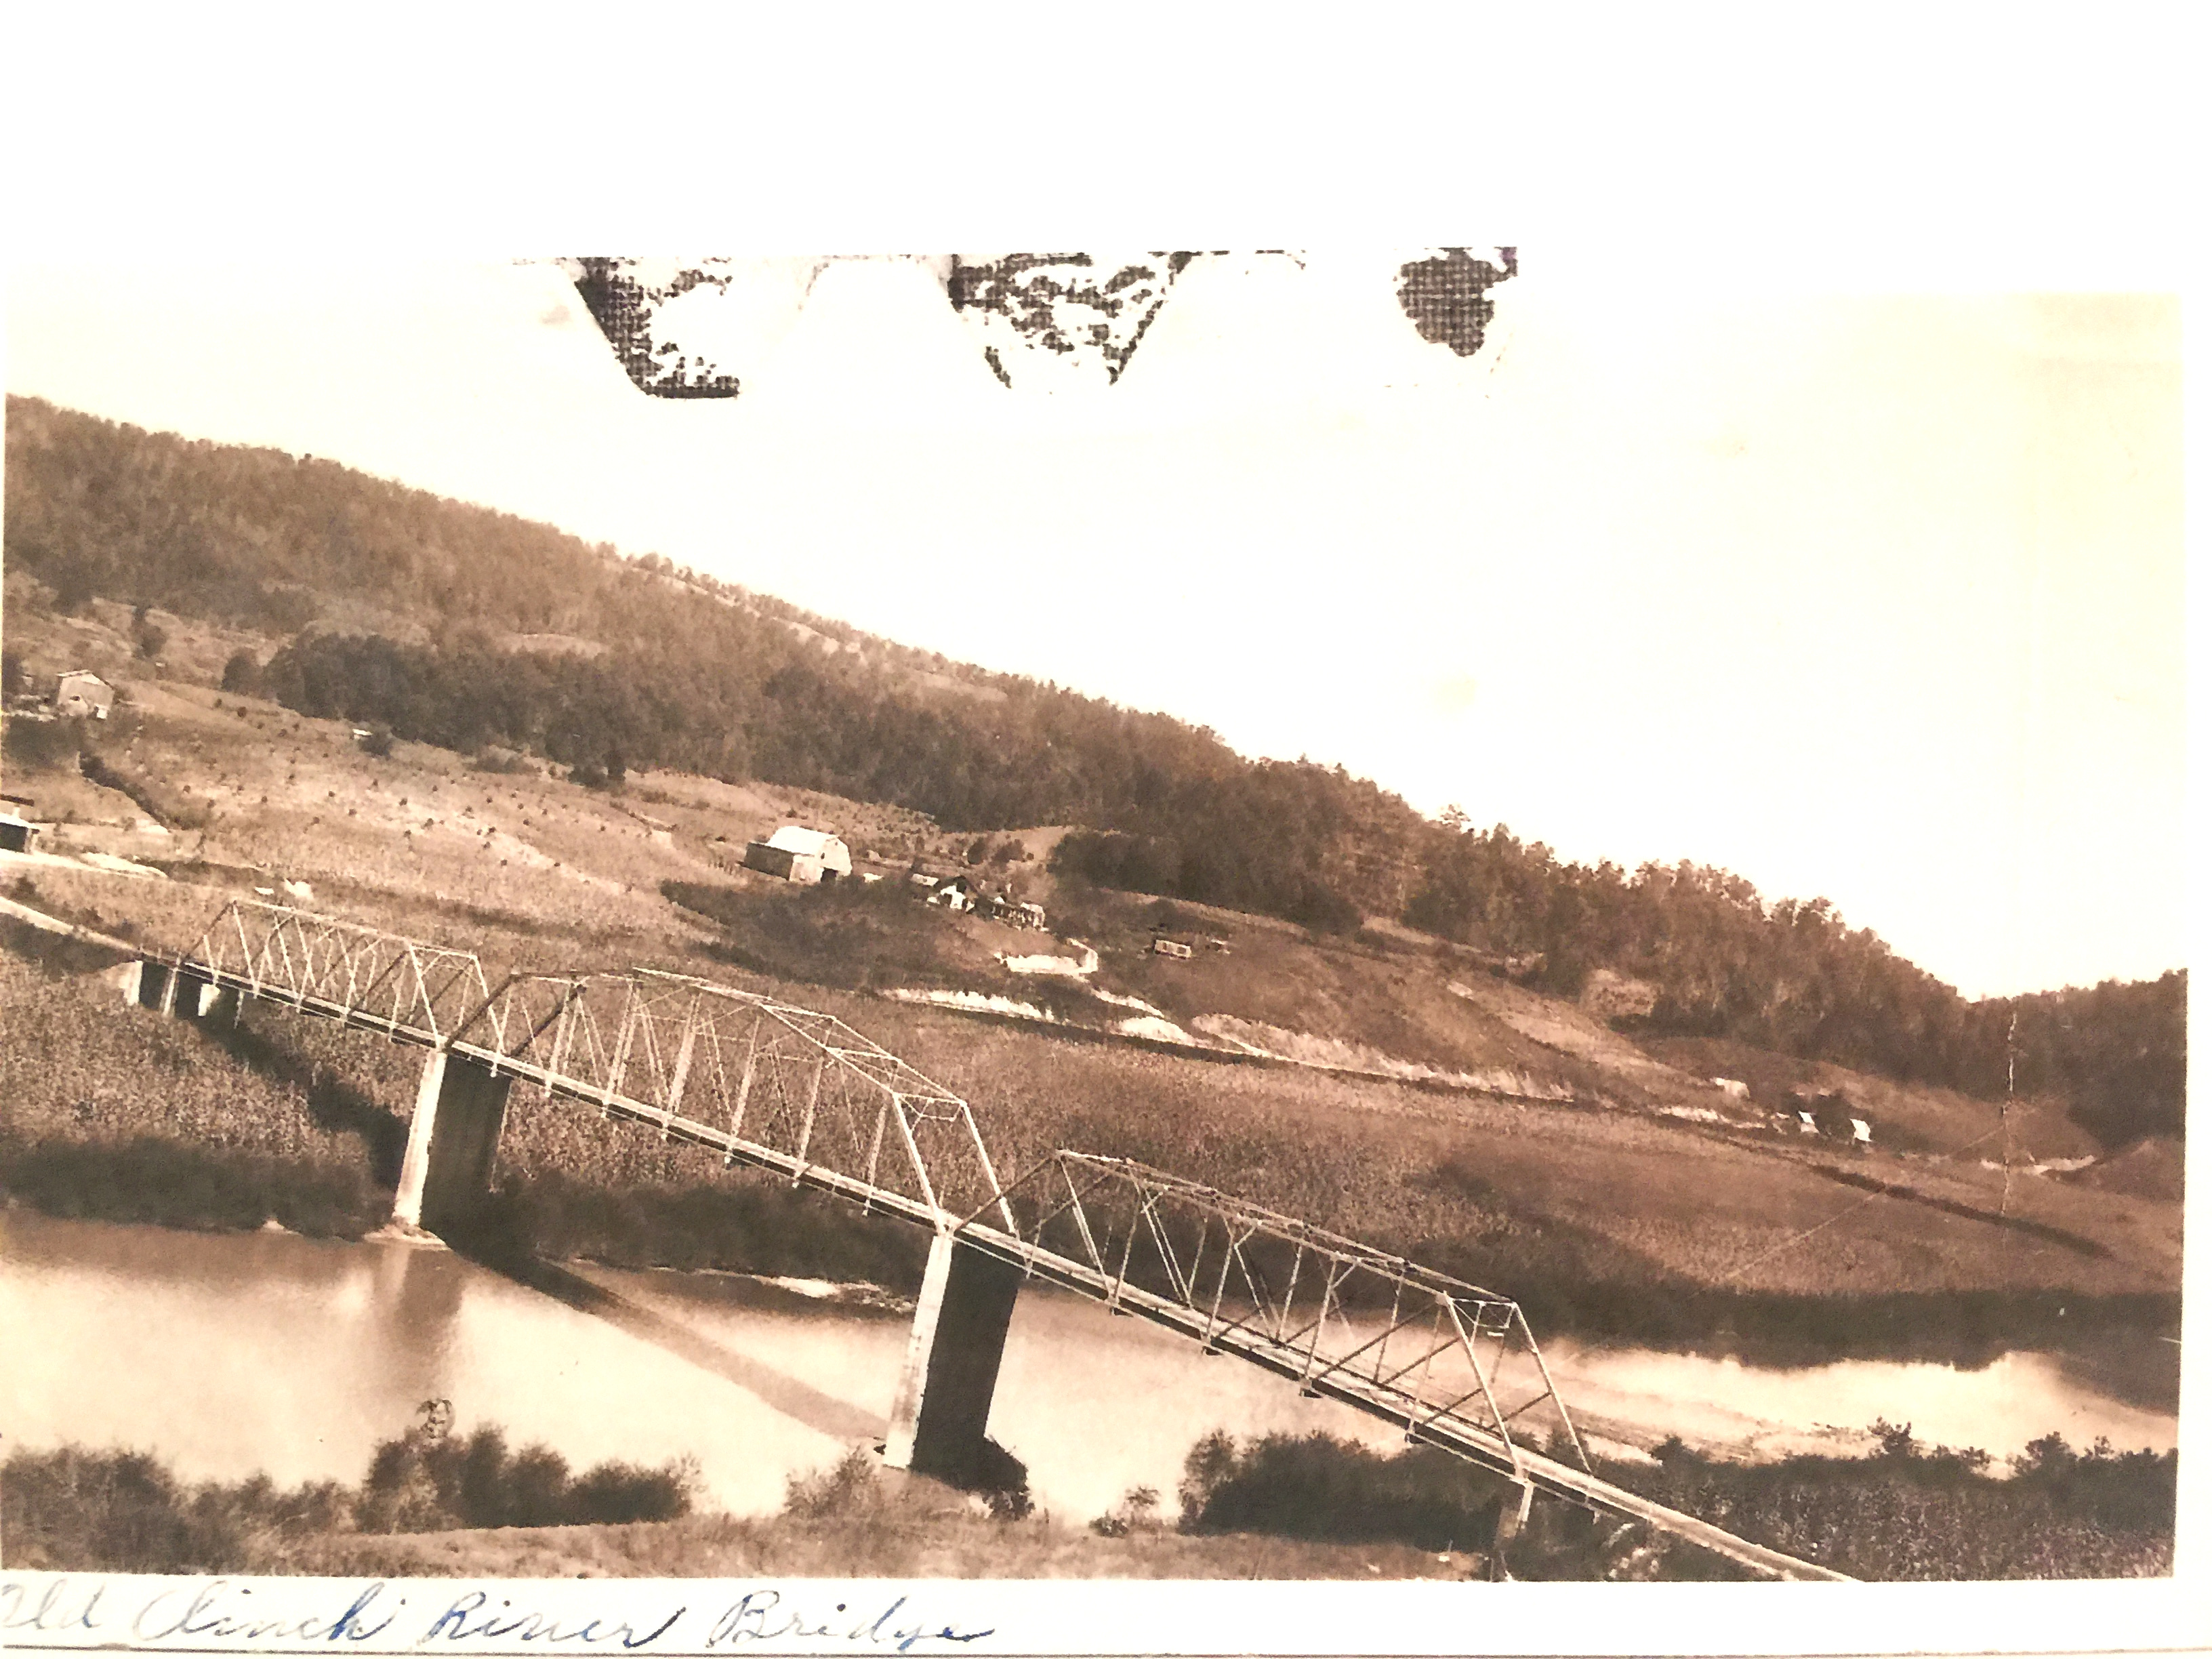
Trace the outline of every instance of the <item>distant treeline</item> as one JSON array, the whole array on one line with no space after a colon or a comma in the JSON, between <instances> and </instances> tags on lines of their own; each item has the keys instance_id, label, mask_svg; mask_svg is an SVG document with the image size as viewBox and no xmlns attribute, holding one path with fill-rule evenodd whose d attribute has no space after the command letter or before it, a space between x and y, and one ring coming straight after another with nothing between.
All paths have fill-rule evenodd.
<instances>
[{"instance_id":1,"label":"distant treeline","mask_svg":"<svg viewBox=\"0 0 2212 1659\"><path fill-rule=\"evenodd\" d=\"M1601 966L1651 982L1658 997L1645 1024L1657 1034L1716 1036L1980 1093L2059 1091L2106 1141L2181 1130L2186 976L1973 1004L1840 918L1826 900L1765 902L1741 878L1700 866L1575 866L1499 827L1480 831L1453 813L1439 823L1340 767L1243 760L1206 729L903 647L650 557L631 561L547 527L283 453L183 441L12 398L8 402L5 559L48 585L64 611L99 596L292 636L268 661L234 661L229 682L311 714L380 724L399 736L468 751L494 744L544 756L596 783L646 765L775 782L911 808L957 830L1072 823L1054 867L1101 884L1274 915L1322 930L1349 932L1365 916L1396 917L1484 952L1534 962L1546 988L1571 994Z\"/></svg>"}]
</instances>

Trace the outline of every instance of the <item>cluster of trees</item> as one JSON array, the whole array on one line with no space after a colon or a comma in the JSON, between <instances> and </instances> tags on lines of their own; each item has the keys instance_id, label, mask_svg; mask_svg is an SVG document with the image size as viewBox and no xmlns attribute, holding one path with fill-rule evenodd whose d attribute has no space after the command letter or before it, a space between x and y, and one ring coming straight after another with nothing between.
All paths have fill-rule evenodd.
<instances>
[{"instance_id":1,"label":"cluster of trees","mask_svg":"<svg viewBox=\"0 0 2212 1659\"><path fill-rule=\"evenodd\" d=\"M599 784L646 765L769 781L912 808L957 831L1070 823L1055 867L1101 884L1279 915L1326 931L1389 915L1497 956L1539 960L1547 988L1571 994L1596 967L1613 968L1658 987L1650 1024L1662 1033L1717 1036L1976 1091L2064 1090L2106 1137L2180 1128L2185 978L1971 1004L1820 901L1767 902L1742 878L1704 866L1584 866L1451 813L1437 823L1341 767L1244 760L1210 731L900 647L651 557L629 560L551 529L283 453L188 441L10 398L7 427L6 560L45 581L64 609L98 594L136 605L141 652L159 652L148 605L293 636L265 662L234 658L224 682L301 710L469 752L493 746L539 754Z\"/></svg>"},{"instance_id":2,"label":"cluster of trees","mask_svg":"<svg viewBox=\"0 0 2212 1659\"><path fill-rule=\"evenodd\" d=\"M1600 965L1650 981L1659 995L1645 1026L1658 1034L1717 1036L1992 1097L2011 1091L2063 1095L2083 1125L2112 1145L2147 1133L2181 1134L2185 1074L2187 973L2176 969L2156 980L1972 1001L1893 951L1870 930L1850 928L1827 899L1765 901L1744 878L1710 866L1646 865L1632 874L1607 862L1592 866L1561 862L1541 843L1522 843L1501 825L1484 831L1450 814L1430 836L1405 918L1415 925L1498 953L1539 953L1549 988L1571 993Z\"/></svg>"},{"instance_id":3,"label":"cluster of trees","mask_svg":"<svg viewBox=\"0 0 2212 1659\"><path fill-rule=\"evenodd\" d=\"M699 1474L686 1459L651 1468L610 1462L575 1474L560 1455L538 1444L511 1451L501 1428L487 1425L464 1437L450 1433L450 1405L426 1401L414 1428L377 1445L367 1477L357 1488L325 1480L285 1490L263 1474L239 1482L185 1483L165 1464L146 1453L65 1446L46 1452L13 1449L0 1474L0 1511L15 1565L35 1571L187 1573L296 1571L286 1559L287 1546L344 1534L438 1531L465 1528L614 1524L672 1519L690 1512Z\"/></svg>"}]
</instances>

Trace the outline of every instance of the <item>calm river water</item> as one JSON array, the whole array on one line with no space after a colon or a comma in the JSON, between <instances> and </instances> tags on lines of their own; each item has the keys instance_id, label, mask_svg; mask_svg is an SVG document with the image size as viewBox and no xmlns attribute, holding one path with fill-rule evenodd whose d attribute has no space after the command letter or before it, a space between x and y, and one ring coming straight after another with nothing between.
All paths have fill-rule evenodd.
<instances>
[{"instance_id":1,"label":"calm river water","mask_svg":"<svg viewBox=\"0 0 2212 1659\"><path fill-rule=\"evenodd\" d=\"M118 1445L155 1450L187 1479L360 1480L375 1442L404 1429L424 1399L450 1399L461 1428L497 1422L514 1444L542 1440L580 1468L607 1458L651 1463L688 1454L700 1461L710 1504L742 1514L777 1507L788 1476L832 1463L851 1444L880 1441L906 1335L906 1316L723 1275L556 1268L534 1289L439 1249L308 1240L279 1233L220 1236L54 1219L17 1212L0 1216L0 1430L9 1446ZM1804 1449L1858 1451L1875 1418L1911 1422L1922 1439L2008 1454L2054 1429L2080 1446L2103 1434L2121 1449L2172 1447L2175 1413L2089 1376L2060 1356L2016 1352L1981 1370L1876 1361L1787 1369L1553 1340L1546 1351L1577 1419L1600 1437L1647 1445L1666 1434L1756 1456ZM1186 1452L1206 1432L1329 1431L1387 1449L1401 1443L1393 1429L1226 1358L1203 1358L1184 1340L1072 1297L1034 1289L1016 1311L992 1419L993 1435L1027 1463L1039 1503L1070 1520L1102 1513L1139 1483L1172 1494Z\"/></svg>"}]
</instances>

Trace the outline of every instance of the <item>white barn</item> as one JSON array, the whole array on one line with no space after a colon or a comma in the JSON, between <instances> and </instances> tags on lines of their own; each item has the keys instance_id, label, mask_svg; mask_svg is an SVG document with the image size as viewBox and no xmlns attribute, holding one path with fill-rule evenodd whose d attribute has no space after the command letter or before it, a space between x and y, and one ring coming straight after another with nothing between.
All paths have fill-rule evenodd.
<instances>
[{"instance_id":1,"label":"white barn","mask_svg":"<svg viewBox=\"0 0 2212 1659\"><path fill-rule=\"evenodd\" d=\"M834 834L787 824L764 841L748 844L744 860L745 866L793 882L818 884L851 877L852 860L848 846Z\"/></svg>"},{"instance_id":2,"label":"white barn","mask_svg":"<svg viewBox=\"0 0 2212 1659\"><path fill-rule=\"evenodd\" d=\"M58 677L54 704L55 712L61 716L107 719L114 699L114 689L98 675L84 669L65 672Z\"/></svg>"}]
</instances>

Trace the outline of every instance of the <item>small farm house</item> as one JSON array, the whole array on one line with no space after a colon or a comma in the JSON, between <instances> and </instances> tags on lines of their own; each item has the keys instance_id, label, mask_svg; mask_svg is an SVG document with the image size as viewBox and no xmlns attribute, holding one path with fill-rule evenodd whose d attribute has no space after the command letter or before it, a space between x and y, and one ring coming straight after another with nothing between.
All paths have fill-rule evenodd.
<instances>
[{"instance_id":1,"label":"small farm house","mask_svg":"<svg viewBox=\"0 0 2212 1659\"><path fill-rule=\"evenodd\" d=\"M113 688L96 674L82 670L65 672L58 677L54 702L55 714L64 717L88 716L103 720L108 718L114 697Z\"/></svg>"},{"instance_id":2,"label":"small farm house","mask_svg":"<svg viewBox=\"0 0 2212 1659\"><path fill-rule=\"evenodd\" d=\"M787 824L763 842L753 842L747 846L744 861L747 867L795 883L819 884L851 877L852 858L845 842L829 832Z\"/></svg>"}]
</instances>

